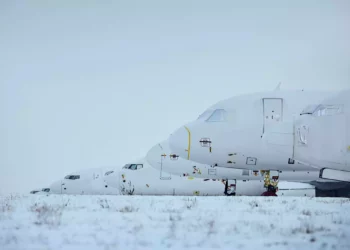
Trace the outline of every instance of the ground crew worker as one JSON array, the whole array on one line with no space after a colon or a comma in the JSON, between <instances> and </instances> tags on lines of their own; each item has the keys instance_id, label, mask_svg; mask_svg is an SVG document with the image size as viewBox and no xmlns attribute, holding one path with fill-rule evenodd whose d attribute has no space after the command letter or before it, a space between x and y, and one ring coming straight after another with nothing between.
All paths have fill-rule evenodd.
<instances>
[{"instance_id":1,"label":"ground crew worker","mask_svg":"<svg viewBox=\"0 0 350 250\"><path fill-rule=\"evenodd\" d=\"M272 185L269 185L267 191L265 191L265 192L260 195L262 196L277 196L276 192L276 188Z\"/></svg>"}]
</instances>

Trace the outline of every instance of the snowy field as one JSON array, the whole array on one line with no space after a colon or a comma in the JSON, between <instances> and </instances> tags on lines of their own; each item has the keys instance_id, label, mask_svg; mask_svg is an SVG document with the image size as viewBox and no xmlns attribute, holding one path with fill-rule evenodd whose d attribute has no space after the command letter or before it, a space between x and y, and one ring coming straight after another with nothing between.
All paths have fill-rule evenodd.
<instances>
[{"instance_id":1,"label":"snowy field","mask_svg":"<svg viewBox=\"0 0 350 250\"><path fill-rule=\"evenodd\" d=\"M135 196L59 196L33 195L29 196L0 196L0 250L15 249L83 249L153 249L255 249L350 249L350 200L338 198L252 197L157 197Z\"/></svg>"}]
</instances>

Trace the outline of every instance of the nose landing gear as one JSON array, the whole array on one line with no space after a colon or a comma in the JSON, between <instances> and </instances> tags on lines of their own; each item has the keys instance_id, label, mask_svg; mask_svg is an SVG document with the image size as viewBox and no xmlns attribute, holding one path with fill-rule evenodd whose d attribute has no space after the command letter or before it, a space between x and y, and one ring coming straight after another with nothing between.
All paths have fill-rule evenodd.
<instances>
[{"instance_id":1,"label":"nose landing gear","mask_svg":"<svg viewBox=\"0 0 350 250\"><path fill-rule=\"evenodd\" d=\"M236 180L231 180L225 179L227 180L222 180L223 184L224 182L225 187L224 194L227 196L235 196L236 194Z\"/></svg>"},{"instance_id":2,"label":"nose landing gear","mask_svg":"<svg viewBox=\"0 0 350 250\"><path fill-rule=\"evenodd\" d=\"M276 189L277 190L278 190L279 176L279 171L263 170L261 170L261 173L264 177L264 187L266 188L270 185L274 186Z\"/></svg>"}]
</instances>

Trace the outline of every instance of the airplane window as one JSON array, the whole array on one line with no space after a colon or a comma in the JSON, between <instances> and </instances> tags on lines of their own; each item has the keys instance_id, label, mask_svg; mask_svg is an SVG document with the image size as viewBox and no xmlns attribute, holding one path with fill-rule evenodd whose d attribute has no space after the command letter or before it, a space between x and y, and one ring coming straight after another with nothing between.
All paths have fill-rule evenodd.
<instances>
[{"instance_id":1,"label":"airplane window","mask_svg":"<svg viewBox=\"0 0 350 250\"><path fill-rule=\"evenodd\" d=\"M123 169L136 170L142 168L143 168L143 164L126 164L123 168Z\"/></svg>"},{"instance_id":2,"label":"airplane window","mask_svg":"<svg viewBox=\"0 0 350 250\"><path fill-rule=\"evenodd\" d=\"M209 122L220 122L227 121L227 112L223 109L218 109L214 111L211 115L206 121Z\"/></svg>"},{"instance_id":3,"label":"airplane window","mask_svg":"<svg viewBox=\"0 0 350 250\"><path fill-rule=\"evenodd\" d=\"M50 188L43 188L42 191L45 192L50 192Z\"/></svg>"},{"instance_id":4,"label":"airplane window","mask_svg":"<svg viewBox=\"0 0 350 250\"><path fill-rule=\"evenodd\" d=\"M73 180L80 179L80 175L68 175L64 178L67 179Z\"/></svg>"},{"instance_id":5,"label":"airplane window","mask_svg":"<svg viewBox=\"0 0 350 250\"><path fill-rule=\"evenodd\" d=\"M129 167L130 170L136 170L137 169L137 165L135 164L131 164Z\"/></svg>"},{"instance_id":6,"label":"airplane window","mask_svg":"<svg viewBox=\"0 0 350 250\"><path fill-rule=\"evenodd\" d=\"M314 116L325 116L334 115L342 113L342 106L340 105L319 105L315 111L313 113Z\"/></svg>"},{"instance_id":7,"label":"airplane window","mask_svg":"<svg viewBox=\"0 0 350 250\"><path fill-rule=\"evenodd\" d=\"M207 119L213 112L213 110L207 110L203 112L197 119L198 120L203 119Z\"/></svg>"},{"instance_id":8,"label":"airplane window","mask_svg":"<svg viewBox=\"0 0 350 250\"><path fill-rule=\"evenodd\" d=\"M300 114L300 115L309 114L313 114L315 110L320 106L318 105L308 105Z\"/></svg>"},{"instance_id":9,"label":"airplane window","mask_svg":"<svg viewBox=\"0 0 350 250\"><path fill-rule=\"evenodd\" d=\"M330 106L326 106L325 113L325 115L333 115L337 114L342 113L342 106L338 105L328 105Z\"/></svg>"},{"instance_id":10,"label":"airplane window","mask_svg":"<svg viewBox=\"0 0 350 250\"><path fill-rule=\"evenodd\" d=\"M115 172L113 171L107 171L105 174L105 176L107 176Z\"/></svg>"},{"instance_id":11,"label":"airplane window","mask_svg":"<svg viewBox=\"0 0 350 250\"><path fill-rule=\"evenodd\" d=\"M130 165L131 164L127 164L122 168L125 169L129 169Z\"/></svg>"}]
</instances>

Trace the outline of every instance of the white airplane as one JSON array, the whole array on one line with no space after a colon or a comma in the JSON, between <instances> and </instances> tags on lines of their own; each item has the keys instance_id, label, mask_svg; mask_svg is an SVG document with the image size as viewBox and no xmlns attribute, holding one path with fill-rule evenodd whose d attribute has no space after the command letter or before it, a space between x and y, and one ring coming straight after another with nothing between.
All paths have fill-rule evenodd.
<instances>
[{"instance_id":1,"label":"white airplane","mask_svg":"<svg viewBox=\"0 0 350 250\"><path fill-rule=\"evenodd\" d=\"M108 185L109 184L105 181L105 177L114 172L112 170L105 172L102 168L91 169L83 170L69 174L62 179L53 183L50 187L48 193L53 194L77 194L96 195L98 194L115 195L119 194L119 189L114 188Z\"/></svg>"},{"instance_id":2,"label":"white airplane","mask_svg":"<svg viewBox=\"0 0 350 250\"><path fill-rule=\"evenodd\" d=\"M152 147L147 154L146 158L150 165L160 171L180 176L189 176L197 178L225 179L234 180L232 179L241 180L255 180L264 181L264 176L260 173L263 171L258 171L245 169L229 168L216 167L184 159L173 153L172 155L168 140L166 140ZM318 172L315 168L310 171L279 171L279 179L286 181L309 181L318 179Z\"/></svg>"},{"instance_id":3,"label":"white airplane","mask_svg":"<svg viewBox=\"0 0 350 250\"><path fill-rule=\"evenodd\" d=\"M172 177L169 173L161 173L152 167L143 159L131 164L126 164L121 170L116 168L106 171L97 168L80 171L67 175L64 179L54 182L49 189L49 193L54 194L97 195L184 195L188 196L193 195L224 195L224 184L219 181L212 181L207 182L189 177L182 177L176 176ZM44 193L38 190L35 190L30 193ZM252 195L258 195L260 191Z\"/></svg>"},{"instance_id":4,"label":"white airplane","mask_svg":"<svg viewBox=\"0 0 350 250\"><path fill-rule=\"evenodd\" d=\"M345 184L326 181L319 179L319 172L316 168L309 171L279 171L279 178L267 179L265 175L260 171L244 169L226 168L222 168L199 163L184 159L172 153L167 140L152 147L147 154L146 158L150 165L162 173L170 173L176 176L186 176L204 179L206 180L213 179L222 179L227 181L232 191L236 188L239 189L239 193L244 193L243 188L254 189L260 185L265 187L271 184L278 187L278 195L303 196L315 196L316 188L318 195L326 195L325 192L332 190L335 192L339 189L344 187ZM337 195L333 193L328 195Z\"/></svg>"},{"instance_id":5,"label":"white airplane","mask_svg":"<svg viewBox=\"0 0 350 250\"><path fill-rule=\"evenodd\" d=\"M225 195L225 189L226 181L219 179L204 179L194 178L190 176L177 175L173 175L167 172L157 169L150 165L146 158L144 158L125 165L121 171L112 174L106 178L106 182L110 185L121 190L121 194L126 195L159 195L204 196L218 196ZM241 183L228 183L227 194L260 196L265 190L259 181L251 183L241 181Z\"/></svg>"},{"instance_id":6,"label":"white airplane","mask_svg":"<svg viewBox=\"0 0 350 250\"><path fill-rule=\"evenodd\" d=\"M40 190L34 190L30 192L33 194L62 194L85 195L184 195L188 196L197 195L224 195L225 184L219 180L215 181L211 180L207 182L191 177L172 176L168 173L162 173L149 165L145 159L135 161L135 164L126 164L122 170L116 168L106 171L98 168L79 171L68 175L63 179L55 182L48 188ZM258 195L264 191L260 188L252 191L247 189L247 194Z\"/></svg>"},{"instance_id":7,"label":"white airplane","mask_svg":"<svg viewBox=\"0 0 350 250\"><path fill-rule=\"evenodd\" d=\"M146 159L141 159L131 164L127 164L121 169L116 169L105 171L101 169L90 169L73 173L68 175L62 180L56 182L44 190L32 192L39 194L59 194L90 195L169 195L200 196L243 195L259 196L265 190L262 184L263 180L248 181L250 180L224 180L216 178L206 179L195 178L187 175L171 175L170 173L157 169L150 165ZM282 195L315 196L314 187L306 184L294 188L294 194L289 190L291 185L286 185L279 190ZM188 165L183 166L178 164L179 168L187 171L194 168ZM183 163L188 162L183 159Z\"/></svg>"},{"instance_id":8,"label":"white airplane","mask_svg":"<svg viewBox=\"0 0 350 250\"><path fill-rule=\"evenodd\" d=\"M38 189L30 191L30 194L48 194L50 192L50 188L41 188L43 189Z\"/></svg>"},{"instance_id":9,"label":"white airplane","mask_svg":"<svg viewBox=\"0 0 350 250\"><path fill-rule=\"evenodd\" d=\"M180 128L170 136L169 141L172 152L182 158L209 165L220 167L247 169L256 171L261 170L268 170L291 171L311 171L315 169L306 165L296 163L290 158L293 150L293 125L294 117L300 114L304 107L311 103L319 103L331 93L327 92L305 91L288 91L277 90L268 92L249 94L238 96L219 102L208 109L194 121Z\"/></svg>"},{"instance_id":10,"label":"white airplane","mask_svg":"<svg viewBox=\"0 0 350 250\"><path fill-rule=\"evenodd\" d=\"M310 105L301 112L300 116L295 122L294 141L294 145L292 158L296 161L301 162L306 165L317 169L321 169L320 174L320 178L350 182L350 89L340 92L314 105Z\"/></svg>"}]
</instances>

